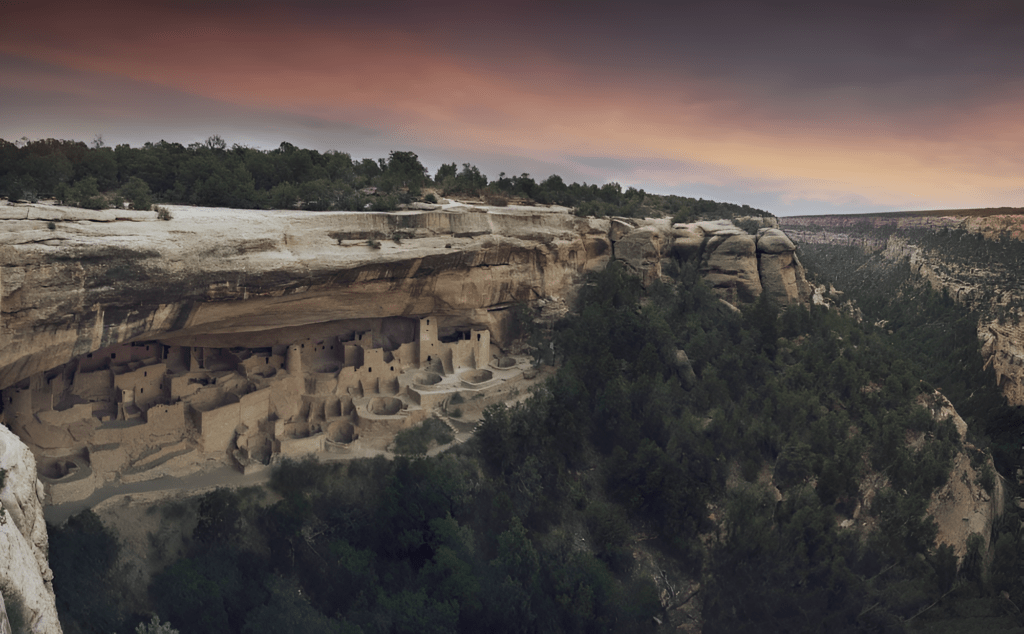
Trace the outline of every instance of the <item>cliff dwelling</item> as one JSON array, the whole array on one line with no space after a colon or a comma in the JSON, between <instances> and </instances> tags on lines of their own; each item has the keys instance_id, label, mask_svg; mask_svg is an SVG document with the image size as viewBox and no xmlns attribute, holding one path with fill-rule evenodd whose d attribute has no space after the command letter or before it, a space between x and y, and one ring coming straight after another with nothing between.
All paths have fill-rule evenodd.
<instances>
[{"instance_id":1,"label":"cliff dwelling","mask_svg":"<svg viewBox=\"0 0 1024 634\"><path fill-rule=\"evenodd\" d=\"M399 431L416 424L452 399L473 400L482 405L505 400L530 366L529 358L506 356L491 341L491 331L442 326L437 316L398 317L337 322L330 334L320 333L260 347L213 347L208 339L198 346L170 340L125 343L100 349L45 372L38 373L2 391L3 406L9 426L32 450L52 505L85 499L108 482L124 483L191 474L228 463L248 473L262 469L278 458L313 455L342 457L354 448L384 450ZM289 333L278 333L272 339L279 341Z\"/></svg>"}]
</instances>

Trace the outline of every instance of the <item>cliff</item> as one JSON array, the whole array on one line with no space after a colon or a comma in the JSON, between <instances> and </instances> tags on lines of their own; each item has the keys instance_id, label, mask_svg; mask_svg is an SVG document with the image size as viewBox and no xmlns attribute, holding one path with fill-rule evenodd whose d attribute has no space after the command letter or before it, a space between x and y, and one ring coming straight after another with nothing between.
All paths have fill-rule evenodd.
<instances>
[{"instance_id":1,"label":"cliff","mask_svg":"<svg viewBox=\"0 0 1024 634\"><path fill-rule=\"evenodd\" d=\"M6 426L0 424L0 473L4 474L0 495L0 591L9 602L13 596L21 602L26 624L32 632L59 633L61 629L57 616L52 585L52 573L47 562L48 540L42 511L43 489L36 476L36 465L32 453Z\"/></svg>"},{"instance_id":2,"label":"cliff","mask_svg":"<svg viewBox=\"0 0 1024 634\"><path fill-rule=\"evenodd\" d=\"M810 216L781 218L780 224L794 241L804 248L831 249L855 247L872 266L893 266L905 262L915 276L980 315L977 332L985 365L994 369L997 383L1011 405L1024 405L1024 330L1019 325L1024 312L1024 288L1020 283L1020 265L1024 258L1024 216L1019 213L928 212L920 214L913 213L834 216Z\"/></svg>"},{"instance_id":3,"label":"cliff","mask_svg":"<svg viewBox=\"0 0 1024 634\"><path fill-rule=\"evenodd\" d=\"M79 356L120 342L172 338L195 346L214 338L220 346L286 344L296 328L351 319L438 315L447 326L489 328L498 344L504 342L513 304L528 303L555 317L563 313L583 272L605 266L612 257L620 258L648 283L662 274L662 262L671 257L673 240L688 229L670 227L667 221L625 221L578 218L562 210L541 208L471 208L459 206L393 213L331 212L270 212L171 207L174 219L162 223L150 212L109 211L97 212L40 205L0 207L0 389ZM797 287L803 273L787 244L773 244L771 251L757 250L754 236L725 236L722 231L742 232L726 222L713 229L697 228L702 270L733 301L751 301L765 288L782 300L798 301L806 292Z\"/></svg>"}]
</instances>

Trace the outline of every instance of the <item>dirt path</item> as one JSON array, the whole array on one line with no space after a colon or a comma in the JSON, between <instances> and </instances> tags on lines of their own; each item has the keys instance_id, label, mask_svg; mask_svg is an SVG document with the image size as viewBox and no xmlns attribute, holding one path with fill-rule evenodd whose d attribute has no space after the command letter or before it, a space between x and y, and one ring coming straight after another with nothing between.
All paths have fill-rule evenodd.
<instances>
[{"instance_id":1,"label":"dirt path","mask_svg":"<svg viewBox=\"0 0 1024 634\"><path fill-rule=\"evenodd\" d=\"M271 469L267 469L247 475L230 466L225 465L215 469L182 477L165 477L134 483L109 485L98 489L88 498L59 505L46 505L43 510L45 519L49 524L58 525L62 523L69 517L86 509L94 507L105 500L120 495L161 491L195 490L219 487L233 487L252 486L270 481Z\"/></svg>"}]
</instances>

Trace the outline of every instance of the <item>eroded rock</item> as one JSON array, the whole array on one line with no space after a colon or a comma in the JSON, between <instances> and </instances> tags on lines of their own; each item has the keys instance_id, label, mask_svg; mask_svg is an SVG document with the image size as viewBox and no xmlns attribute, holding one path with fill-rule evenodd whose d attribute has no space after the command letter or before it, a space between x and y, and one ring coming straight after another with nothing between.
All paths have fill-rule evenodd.
<instances>
[{"instance_id":1,"label":"eroded rock","mask_svg":"<svg viewBox=\"0 0 1024 634\"><path fill-rule=\"evenodd\" d=\"M0 423L0 467L5 473L4 484L0 492L0 580L0 589L6 597L19 596L23 605L30 632L61 633L61 628L57 616L52 585L53 576L48 564L48 539L42 512L43 490L37 478L35 461L29 449L4 425Z\"/></svg>"}]
</instances>

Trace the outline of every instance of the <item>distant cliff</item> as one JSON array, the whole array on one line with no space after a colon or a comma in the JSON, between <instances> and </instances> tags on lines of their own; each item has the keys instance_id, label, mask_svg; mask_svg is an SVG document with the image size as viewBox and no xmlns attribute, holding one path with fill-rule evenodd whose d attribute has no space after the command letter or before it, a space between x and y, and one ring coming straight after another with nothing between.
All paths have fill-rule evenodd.
<instances>
[{"instance_id":1,"label":"distant cliff","mask_svg":"<svg viewBox=\"0 0 1024 634\"><path fill-rule=\"evenodd\" d=\"M1024 329L1020 326L1024 311L1024 289L1021 267L1024 262L1024 210L995 210L1009 213L967 212L941 212L831 216L808 216L781 218L780 224L798 245L830 254L836 266L869 269L887 261L890 266L906 264L914 275L979 315L977 331L985 364L995 370L997 384L1012 405L1024 405Z\"/></svg>"}]
</instances>

